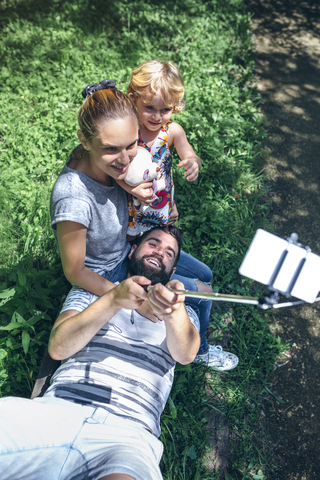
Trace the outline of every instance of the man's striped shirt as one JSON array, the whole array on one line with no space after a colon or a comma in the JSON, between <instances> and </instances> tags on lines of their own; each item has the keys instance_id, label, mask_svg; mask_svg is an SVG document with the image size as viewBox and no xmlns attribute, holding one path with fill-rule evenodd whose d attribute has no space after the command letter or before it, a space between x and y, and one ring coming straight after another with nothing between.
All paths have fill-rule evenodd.
<instances>
[{"instance_id":1,"label":"man's striped shirt","mask_svg":"<svg viewBox=\"0 0 320 480\"><path fill-rule=\"evenodd\" d=\"M170 392L173 380L175 362L167 349L165 323L160 321L154 323L134 311L122 309L108 322L104 326L83 349L68 359L55 373L52 384L44 395L58 397L83 404L88 404L105 408L112 413L139 423L149 430L156 436L160 436L160 417ZM89 303L78 297L81 289L76 287L69 294L62 311L71 310L82 311ZM199 321L195 312L188 305L187 310L191 323L199 330ZM87 292L90 297L90 303L99 298Z\"/></svg>"}]
</instances>

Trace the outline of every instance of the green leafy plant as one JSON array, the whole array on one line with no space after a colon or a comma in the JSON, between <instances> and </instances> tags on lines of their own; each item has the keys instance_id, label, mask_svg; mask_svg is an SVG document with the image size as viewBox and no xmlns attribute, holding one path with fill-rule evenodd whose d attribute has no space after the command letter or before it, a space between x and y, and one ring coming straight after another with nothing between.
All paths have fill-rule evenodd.
<instances>
[{"instance_id":1,"label":"green leafy plant","mask_svg":"<svg viewBox=\"0 0 320 480\"><path fill-rule=\"evenodd\" d=\"M2 272L4 281L1 286L0 295L0 351L7 354L3 357L7 371L2 374L2 390L7 394L20 394L30 396L33 386L48 340L49 334L63 296L66 291L67 283L62 274L60 266L47 269L36 268L30 260L20 264L9 272Z\"/></svg>"}]
</instances>

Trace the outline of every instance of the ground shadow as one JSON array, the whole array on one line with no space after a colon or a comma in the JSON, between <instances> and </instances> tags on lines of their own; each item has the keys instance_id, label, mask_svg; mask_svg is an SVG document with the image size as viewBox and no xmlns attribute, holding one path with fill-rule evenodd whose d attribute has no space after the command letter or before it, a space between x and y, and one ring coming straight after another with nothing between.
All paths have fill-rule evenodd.
<instances>
[{"instance_id":1,"label":"ground shadow","mask_svg":"<svg viewBox=\"0 0 320 480\"><path fill-rule=\"evenodd\" d=\"M319 84L320 64L319 60L320 48L320 6L318 1L247 0L246 4L253 17L253 28L256 51L256 68L258 87L264 99L263 108L268 127L268 138L265 145L268 153L265 171L270 184L270 196L273 202L273 214L272 218L277 234L284 237L296 231L302 243L310 246L315 253L320 254L320 177L318 165L320 109L320 89ZM276 462L279 468L268 477L273 480L314 480L320 477L318 473L320 465L318 446L320 435L320 409L318 400L320 392L320 342L319 307L315 304L283 310L276 315L276 330L284 342L289 344L287 355L288 362L275 370L270 388L284 403L275 401L267 410L268 431L273 443Z\"/></svg>"}]
</instances>

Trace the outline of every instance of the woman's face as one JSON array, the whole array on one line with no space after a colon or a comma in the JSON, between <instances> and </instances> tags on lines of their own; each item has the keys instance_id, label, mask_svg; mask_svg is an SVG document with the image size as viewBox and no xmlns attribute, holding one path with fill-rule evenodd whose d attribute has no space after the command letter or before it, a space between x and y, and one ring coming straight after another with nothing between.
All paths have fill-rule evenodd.
<instances>
[{"instance_id":1,"label":"woman's face","mask_svg":"<svg viewBox=\"0 0 320 480\"><path fill-rule=\"evenodd\" d=\"M84 138L82 132L78 130L78 135L81 142L84 147L89 153L89 161L90 173L88 170L88 176L101 183L108 183L108 176L118 180L123 180L126 176L129 164L137 154L138 124L136 120L132 117L126 117L121 119L114 119L103 122L97 135L89 141Z\"/></svg>"}]
</instances>

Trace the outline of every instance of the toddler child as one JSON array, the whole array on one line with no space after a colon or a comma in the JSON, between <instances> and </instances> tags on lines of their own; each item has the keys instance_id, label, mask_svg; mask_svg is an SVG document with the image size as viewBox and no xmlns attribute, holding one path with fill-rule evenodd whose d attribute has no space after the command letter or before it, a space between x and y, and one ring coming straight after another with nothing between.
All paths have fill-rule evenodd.
<instances>
[{"instance_id":1,"label":"toddler child","mask_svg":"<svg viewBox=\"0 0 320 480\"><path fill-rule=\"evenodd\" d=\"M181 160L177 167L185 167L185 175L188 181L196 181L201 165L201 160L195 153L188 141L183 128L177 123L171 121L171 114L182 111L184 91L183 81L179 70L170 62L151 61L141 64L132 74L132 78L127 92L137 109L140 124L139 139L139 145L149 150L152 155L154 161L160 169L157 179L166 185L156 196L151 198L150 184L143 183L133 188L126 186L125 182L121 182L121 186L145 203L150 205L144 208L137 208L133 205L132 196L129 196L129 223L128 234L134 236L155 226L164 225L175 222L179 216L174 201L174 186L172 178L172 151L174 146Z\"/></svg>"}]
</instances>

